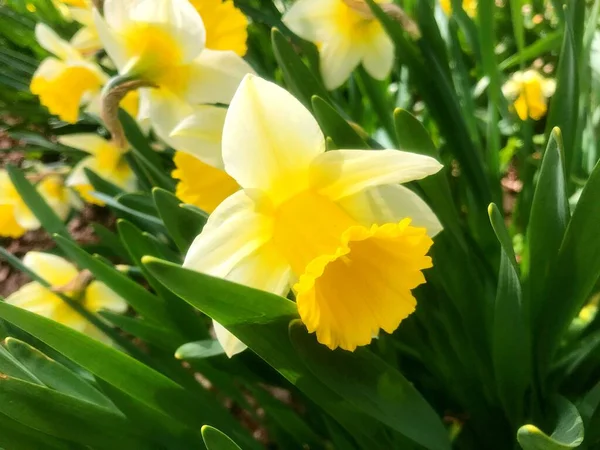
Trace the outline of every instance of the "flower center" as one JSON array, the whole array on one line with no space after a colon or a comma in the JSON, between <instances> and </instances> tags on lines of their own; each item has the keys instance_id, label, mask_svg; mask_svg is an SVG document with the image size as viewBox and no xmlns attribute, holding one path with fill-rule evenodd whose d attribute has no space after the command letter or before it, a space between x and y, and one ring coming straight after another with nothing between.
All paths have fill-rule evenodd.
<instances>
[{"instance_id":1,"label":"flower center","mask_svg":"<svg viewBox=\"0 0 600 450\"><path fill-rule=\"evenodd\" d=\"M382 329L391 334L403 320L415 310L416 302L410 290L425 282L422 270L432 266L431 259L426 255L432 243L424 228L411 227L408 217L397 224L373 225L369 228L363 226L350 217L342 208L327 198L310 191L305 191L282 204L275 212L273 242L289 263L299 280L294 287L299 314L310 332L316 332L318 341L333 349L339 347L351 351L361 345L367 345Z\"/></svg>"},{"instance_id":2,"label":"flower center","mask_svg":"<svg viewBox=\"0 0 600 450\"><path fill-rule=\"evenodd\" d=\"M126 51L129 56L130 60L134 61L132 75L136 75L161 87L166 88L175 93L181 92L187 85L190 74L189 67L184 63L180 45L165 29L158 25L149 23L135 22L124 31L123 35Z\"/></svg>"}]
</instances>

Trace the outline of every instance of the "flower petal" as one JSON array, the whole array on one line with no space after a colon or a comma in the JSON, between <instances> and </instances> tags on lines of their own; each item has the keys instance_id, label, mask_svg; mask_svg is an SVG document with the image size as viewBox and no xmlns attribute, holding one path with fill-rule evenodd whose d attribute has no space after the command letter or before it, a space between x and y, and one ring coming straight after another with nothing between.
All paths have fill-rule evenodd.
<instances>
[{"instance_id":1,"label":"flower petal","mask_svg":"<svg viewBox=\"0 0 600 450\"><path fill-rule=\"evenodd\" d=\"M412 225L416 227L422 227L427 229L427 234L432 237L439 233L443 228L436 215L426 203L415 193L406 187L398 185L384 185L368 189L341 199L337 202L347 213L364 226L369 226L374 224L381 225L388 223L396 223L408 217L412 219Z\"/></svg>"},{"instance_id":2,"label":"flower petal","mask_svg":"<svg viewBox=\"0 0 600 450\"><path fill-rule=\"evenodd\" d=\"M323 43L320 49L320 61L321 73L325 86L329 90L333 90L341 86L350 76L353 71L359 64L363 56L363 52L360 46L353 45L352 41L341 36L336 36Z\"/></svg>"},{"instance_id":3,"label":"flower petal","mask_svg":"<svg viewBox=\"0 0 600 450\"><path fill-rule=\"evenodd\" d=\"M216 103L229 104L241 81L246 74L250 74L254 72L250 65L242 58L232 51L221 51L206 49L193 61L191 69L190 82L187 91L183 94L188 102L194 103Z\"/></svg>"},{"instance_id":4,"label":"flower petal","mask_svg":"<svg viewBox=\"0 0 600 450\"><path fill-rule=\"evenodd\" d=\"M171 132L169 136L165 141L172 147L193 155L205 163L219 169L223 169L223 163L221 149L221 141L227 109L220 107L209 105L202 105L194 108L193 114L182 120L179 123Z\"/></svg>"},{"instance_id":5,"label":"flower petal","mask_svg":"<svg viewBox=\"0 0 600 450\"><path fill-rule=\"evenodd\" d=\"M63 301L57 296L37 282L31 282L24 285L5 299L5 303L25 309L29 311L49 318L53 315L55 308Z\"/></svg>"},{"instance_id":6,"label":"flower petal","mask_svg":"<svg viewBox=\"0 0 600 450\"><path fill-rule=\"evenodd\" d=\"M98 281L92 281L87 287L85 291L85 305L90 311L95 312L102 310L106 310L118 313L122 313L126 312L128 307L126 301L103 283Z\"/></svg>"},{"instance_id":7,"label":"flower petal","mask_svg":"<svg viewBox=\"0 0 600 450\"><path fill-rule=\"evenodd\" d=\"M53 286L61 286L66 284L73 280L79 274L74 265L61 257L47 253L31 251L23 257L23 264L49 283Z\"/></svg>"},{"instance_id":8,"label":"flower petal","mask_svg":"<svg viewBox=\"0 0 600 450\"><path fill-rule=\"evenodd\" d=\"M419 154L395 150L337 150L322 154L315 161L311 169L311 178L312 184L322 194L333 200L337 200L359 192L367 188L387 184L403 183L420 179L438 172L443 166L433 158Z\"/></svg>"},{"instance_id":9,"label":"flower petal","mask_svg":"<svg viewBox=\"0 0 600 450\"><path fill-rule=\"evenodd\" d=\"M230 358L239 353L245 350L247 346L224 327L219 323L213 320L213 326L216 338L219 342L223 348L227 356Z\"/></svg>"},{"instance_id":10,"label":"flower petal","mask_svg":"<svg viewBox=\"0 0 600 450\"><path fill-rule=\"evenodd\" d=\"M41 224L37 218L27 205L22 200L14 203L14 216L17 223L23 228L27 230L35 230L40 228Z\"/></svg>"},{"instance_id":11,"label":"flower petal","mask_svg":"<svg viewBox=\"0 0 600 450\"><path fill-rule=\"evenodd\" d=\"M157 135L164 141L170 145L173 146L170 136L174 128L185 118L193 114L194 110L192 106L167 90L159 89L150 89L144 91L142 97L142 115L148 114L153 128Z\"/></svg>"},{"instance_id":12,"label":"flower petal","mask_svg":"<svg viewBox=\"0 0 600 450\"><path fill-rule=\"evenodd\" d=\"M384 80L390 73L393 67L395 56L394 44L383 28L381 28L380 32L376 33L372 38L367 49L364 53L362 63L366 71L374 78L378 80Z\"/></svg>"},{"instance_id":13,"label":"flower petal","mask_svg":"<svg viewBox=\"0 0 600 450\"><path fill-rule=\"evenodd\" d=\"M0 204L0 237L9 237L15 239L20 237L24 235L27 230L20 226L16 221L14 215L14 206L11 204Z\"/></svg>"},{"instance_id":14,"label":"flower petal","mask_svg":"<svg viewBox=\"0 0 600 450\"><path fill-rule=\"evenodd\" d=\"M338 9L336 4L340 0L297 0L283 16L282 21L297 35L306 40L313 42L318 42L323 36L323 28L331 27L329 23L335 21L335 14Z\"/></svg>"},{"instance_id":15,"label":"flower petal","mask_svg":"<svg viewBox=\"0 0 600 450\"><path fill-rule=\"evenodd\" d=\"M115 24L115 20L111 20L111 25L116 28L111 28L99 12L95 8L93 12L95 26L100 40L109 57L110 57L120 72L126 67L128 60L125 46L115 29L120 28ZM107 0L104 5L105 15L107 11L107 6L112 5L119 5L122 3L117 0ZM130 1L122 2L125 6Z\"/></svg>"},{"instance_id":16,"label":"flower petal","mask_svg":"<svg viewBox=\"0 0 600 450\"><path fill-rule=\"evenodd\" d=\"M107 140L94 133L76 133L67 135L59 136L58 139L59 143L71 147L84 151L92 155L98 154L101 149L107 145Z\"/></svg>"},{"instance_id":17,"label":"flower petal","mask_svg":"<svg viewBox=\"0 0 600 450\"><path fill-rule=\"evenodd\" d=\"M281 87L252 75L247 75L242 82L231 103L226 117L223 134L223 158L226 170L243 188L264 190L275 201L281 201L290 196L307 188L309 180L309 167L313 160L325 151L325 139L316 121L308 110L294 97Z\"/></svg>"},{"instance_id":18,"label":"flower petal","mask_svg":"<svg viewBox=\"0 0 600 450\"><path fill-rule=\"evenodd\" d=\"M57 33L44 23L40 22L36 24L35 31L36 41L45 49L59 58L64 61L75 59L81 59L81 55L66 41L59 37Z\"/></svg>"}]
</instances>

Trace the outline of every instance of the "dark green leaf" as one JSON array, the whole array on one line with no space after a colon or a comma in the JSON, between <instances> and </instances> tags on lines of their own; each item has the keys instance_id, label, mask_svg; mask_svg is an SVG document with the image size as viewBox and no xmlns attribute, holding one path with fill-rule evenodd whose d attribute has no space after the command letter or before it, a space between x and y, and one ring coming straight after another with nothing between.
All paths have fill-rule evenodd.
<instances>
[{"instance_id":1,"label":"dark green leaf","mask_svg":"<svg viewBox=\"0 0 600 450\"><path fill-rule=\"evenodd\" d=\"M324 100L317 96L312 96L312 105L314 113L324 133L333 140L338 149L365 149L369 148L367 144L354 128L330 105Z\"/></svg>"},{"instance_id":2,"label":"dark green leaf","mask_svg":"<svg viewBox=\"0 0 600 450\"><path fill-rule=\"evenodd\" d=\"M3 414L0 414L0 446L6 449L13 450L73 450L73 444L58 439L54 437L26 426L18 422Z\"/></svg>"},{"instance_id":3,"label":"dark green leaf","mask_svg":"<svg viewBox=\"0 0 600 450\"><path fill-rule=\"evenodd\" d=\"M205 425L201 430L203 439L205 444L206 444L207 450L241 450L239 446L225 434L213 427Z\"/></svg>"},{"instance_id":4,"label":"dark green leaf","mask_svg":"<svg viewBox=\"0 0 600 450\"><path fill-rule=\"evenodd\" d=\"M515 270L518 274L518 270L519 270L515 255L511 237L506 227L503 216L496 205L492 203L488 208L488 213L492 227L495 233L497 238L501 245L503 250L508 257Z\"/></svg>"}]
</instances>

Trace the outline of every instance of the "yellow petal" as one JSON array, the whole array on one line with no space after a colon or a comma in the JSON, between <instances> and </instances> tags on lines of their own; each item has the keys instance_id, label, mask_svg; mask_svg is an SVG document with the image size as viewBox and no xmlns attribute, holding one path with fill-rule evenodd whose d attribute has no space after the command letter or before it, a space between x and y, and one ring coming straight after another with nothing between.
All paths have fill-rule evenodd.
<instances>
[{"instance_id":1,"label":"yellow petal","mask_svg":"<svg viewBox=\"0 0 600 450\"><path fill-rule=\"evenodd\" d=\"M54 175L50 175L43 178L37 186L38 190L47 203L62 220L66 219L71 209L69 192L64 183L62 177Z\"/></svg>"},{"instance_id":2,"label":"yellow petal","mask_svg":"<svg viewBox=\"0 0 600 450\"><path fill-rule=\"evenodd\" d=\"M295 98L281 87L252 75L247 75L233 98L226 117L223 135L223 158L226 170L244 189L257 189L265 192L275 204L308 187L309 168L315 157L324 152L325 148L324 137L316 121L308 110Z\"/></svg>"},{"instance_id":3,"label":"yellow petal","mask_svg":"<svg viewBox=\"0 0 600 450\"><path fill-rule=\"evenodd\" d=\"M56 309L63 301L49 290L36 282L31 282L26 284L5 299L6 303L22 308L34 313L50 318L52 317Z\"/></svg>"},{"instance_id":4,"label":"yellow petal","mask_svg":"<svg viewBox=\"0 0 600 450\"><path fill-rule=\"evenodd\" d=\"M202 162L196 157L183 152L177 152L174 157L174 161L176 168L172 173L172 177L179 180L177 185L176 194L183 202L194 205L207 212L212 213L217 206L239 189L239 185L225 172Z\"/></svg>"},{"instance_id":5,"label":"yellow petal","mask_svg":"<svg viewBox=\"0 0 600 450\"><path fill-rule=\"evenodd\" d=\"M19 225L19 223L15 220L14 211L14 206L11 204L0 204L0 236L14 238L18 238L25 234L27 230Z\"/></svg>"},{"instance_id":6,"label":"yellow petal","mask_svg":"<svg viewBox=\"0 0 600 450\"><path fill-rule=\"evenodd\" d=\"M104 81L102 77L97 72L86 65L75 65L71 66L65 66L55 77L47 78L39 74L35 74L32 80L30 88L32 93L40 97L40 102L49 109L51 113L56 115L66 122L73 123L77 122L79 114L79 108L85 94L95 93L99 91Z\"/></svg>"},{"instance_id":7,"label":"yellow petal","mask_svg":"<svg viewBox=\"0 0 600 450\"><path fill-rule=\"evenodd\" d=\"M438 172L443 166L433 158L419 154L395 150L335 150L320 155L314 162L311 169L312 186L331 199L337 200L370 187L387 184L404 183L421 179Z\"/></svg>"},{"instance_id":8,"label":"yellow petal","mask_svg":"<svg viewBox=\"0 0 600 450\"><path fill-rule=\"evenodd\" d=\"M106 310L118 313L123 313L127 311L127 304L124 299L117 294L106 285L98 281L92 281L86 288L85 293L84 304L88 310L95 312L102 310Z\"/></svg>"},{"instance_id":9,"label":"yellow petal","mask_svg":"<svg viewBox=\"0 0 600 450\"><path fill-rule=\"evenodd\" d=\"M382 329L391 334L406 317L414 311L417 302L410 291L426 281L421 270L431 267L431 259L425 256L432 242L423 229L409 226L410 219L406 219L398 224L374 225L369 229L359 226L348 229L341 237L339 245L334 253L317 257L306 268L295 287L299 314L310 332L316 332L318 341L332 349L339 348L352 351L358 346L367 345Z\"/></svg>"},{"instance_id":10,"label":"yellow petal","mask_svg":"<svg viewBox=\"0 0 600 450\"><path fill-rule=\"evenodd\" d=\"M64 286L77 277L78 273L77 269L68 261L58 256L46 253L31 251L26 254L23 260L23 264L48 282L54 287Z\"/></svg>"},{"instance_id":11,"label":"yellow petal","mask_svg":"<svg viewBox=\"0 0 600 450\"><path fill-rule=\"evenodd\" d=\"M240 56L244 56L247 49L247 29L248 21L245 15L238 9L231 0L189 0L200 15L204 24L206 31L206 48L214 50L231 50Z\"/></svg>"}]
</instances>

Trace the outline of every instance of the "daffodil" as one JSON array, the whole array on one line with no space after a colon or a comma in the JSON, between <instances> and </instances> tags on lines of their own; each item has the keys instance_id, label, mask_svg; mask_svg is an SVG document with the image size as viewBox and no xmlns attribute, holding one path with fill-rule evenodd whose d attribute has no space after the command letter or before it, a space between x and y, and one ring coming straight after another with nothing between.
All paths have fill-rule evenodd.
<instances>
[{"instance_id":1,"label":"daffodil","mask_svg":"<svg viewBox=\"0 0 600 450\"><path fill-rule=\"evenodd\" d=\"M182 116L182 107L185 114L192 114L189 105L228 103L243 76L253 71L249 65L233 51L212 50L206 46L206 30L200 14L188 0L133 0L129 1L107 0L104 4L104 18L95 10L95 23L104 47L116 65L121 75L134 78L154 86L141 92L148 107L151 122L160 136L168 136L177 122ZM177 117L173 117L172 111L177 112Z\"/></svg>"},{"instance_id":2,"label":"daffodil","mask_svg":"<svg viewBox=\"0 0 600 450\"><path fill-rule=\"evenodd\" d=\"M112 142L92 133L66 135L59 137L59 142L65 145L82 150L90 154L79 162L73 169L66 182L67 185L76 189L85 200L93 204L103 205L103 203L89 194L93 189L88 179L84 169L90 169L98 175L126 191L133 191L136 186L136 178L125 158L125 153Z\"/></svg>"},{"instance_id":3,"label":"daffodil","mask_svg":"<svg viewBox=\"0 0 600 450\"><path fill-rule=\"evenodd\" d=\"M355 7L363 0L297 0L283 18L284 23L297 35L316 44L319 48L321 73L326 87L332 90L342 85L350 76L353 71L360 63L374 79L383 80L388 76L392 69L394 61L394 45L379 21L364 9ZM380 0L376 3L390 3L390 0Z\"/></svg>"},{"instance_id":4,"label":"daffodil","mask_svg":"<svg viewBox=\"0 0 600 450\"><path fill-rule=\"evenodd\" d=\"M209 213L213 212L216 207L224 200L239 189L238 185L224 170L214 167L203 162L195 156L182 152L176 152L174 159L176 168L172 173L173 178L179 180L176 190L177 197L186 203L196 206Z\"/></svg>"},{"instance_id":5,"label":"daffodil","mask_svg":"<svg viewBox=\"0 0 600 450\"><path fill-rule=\"evenodd\" d=\"M93 3L89 0L62 0L68 7L68 14L72 19L81 24L81 28L74 34L70 41L71 45L83 54L93 54L99 51L103 48L93 18Z\"/></svg>"},{"instance_id":6,"label":"daffodil","mask_svg":"<svg viewBox=\"0 0 600 450\"><path fill-rule=\"evenodd\" d=\"M477 0L462 0L462 9L471 17L475 17L477 12ZM443 11L449 16L452 12L452 0L440 0L440 5Z\"/></svg>"},{"instance_id":7,"label":"daffodil","mask_svg":"<svg viewBox=\"0 0 600 450\"><path fill-rule=\"evenodd\" d=\"M531 69L524 72L519 71L514 73L510 79L503 87L503 93L513 104L514 109L521 120L527 120L528 117L534 120L539 120L547 113L548 105L548 100L553 94L556 88L556 84L555 80L549 78L545 78L536 71Z\"/></svg>"},{"instance_id":8,"label":"daffodil","mask_svg":"<svg viewBox=\"0 0 600 450\"><path fill-rule=\"evenodd\" d=\"M0 236L16 238L22 236L25 232L38 229L41 226L39 221L23 200L10 179L8 173L4 170L0 170ZM62 220L66 219L71 209L72 204L68 189L64 185L62 177L58 175L42 175L43 177L36 187L41 196Z\"/></svg>"},{"instance_id":9,"label":"daffodil","mask_svg":"<svg viewBox=\"0 0 600 450\"><path fill-rule=\"evenodd\" d=\"M102 87L108 78L98 65L87 60L70 44L58 36L54 31L44 24L38 23L35 30L37 41L47 50L54 55L43 60L33 76L30 87L32 93L38 95L42 104L48 108L51 113L55 114L66 122L75 123L78 119L80 105L89 103L94 97L99 95Z\"/></svg>"},{"instance_id":10,"label":"daffodil","mask_svg":"<svg viewBox=\"0 0 600 450\"><path fill-rule=\"evenodd\" d=\"M83 333L102 340L106 340L105 336L94 326L59 297L53 290L58 290L79 303L92 313L103 309L119 313L125 312L127 308L125 301L104 284L98 281L92 281L86 286L80 286L81 275L73 265L59 256L37 252L29 252L24 257L23 264L50 284L50 289L35 281L26 284L5 299L7 303L54 320Z\"/></svg>"},{"instance_id":11,"label":"daffodil","mask_svg":"<svg viewBox=\"0 0 600 450\"><path fill-rule=\"evenodd\" d=\"M338 150L325 152L325 139L316 121L301 103L277 85L250 75L243 81L229 107L223 133L223 157L225 170L242 187L215 209L202 232L192 244L184 262L184 267L284 296L292 286L295 293L299 315L310 332L315 332L318 340L332 349L339 347L349 350L368 344L381 329L391 334L414 310L417 303L410 291L426 281L421 271L432 266L431 258L425 255L432 243L431 237L441 230L440 223L425 202L410 190L398 184L423 178L440 170L441 166L434 158L396 150ZM245 347L218 323L214 330L229 356Z\"/></svg>"}]
</instances>

